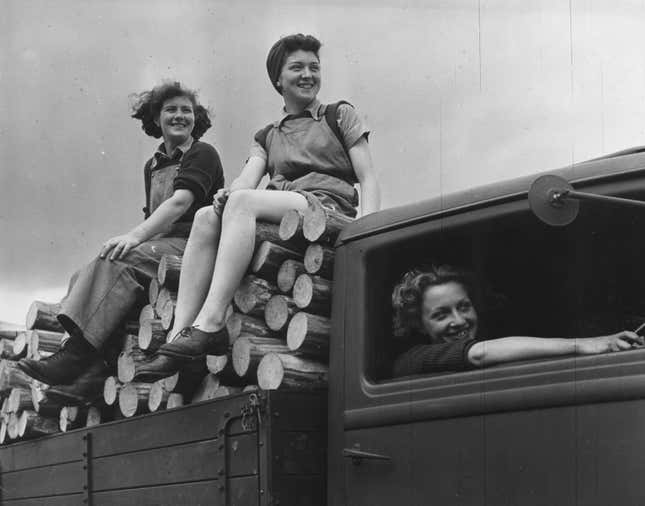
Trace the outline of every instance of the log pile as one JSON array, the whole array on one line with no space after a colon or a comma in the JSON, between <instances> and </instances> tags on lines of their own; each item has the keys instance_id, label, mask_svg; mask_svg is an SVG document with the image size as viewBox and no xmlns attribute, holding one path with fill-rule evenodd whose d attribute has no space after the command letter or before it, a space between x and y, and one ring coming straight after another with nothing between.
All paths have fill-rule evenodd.
<instances>
[{"instance_id":1,"label":"log pile","mask_svg":"<svg viewBox=\"0 0 645 506\"><path fill-rule=\"evenodd\" d=\"M126 322L118 343L120 352L104 377L91 379L96 384L84 390L84 396L72 399L55 393L58 389L35 381L17 368L16 361L24 357L39 360L56 352L68 337L56 318L60 305L35 301L28 311L25 331L3 332L0 336L0 443L92 426L119 418L134 416L257 389L297 388L302 389L325 388L327 383L334 250L331 245L349 219L332 211L311 207L305 212L289 211L278 225L258 222L254 254L247 274L236 291L226 324L230 339L229 353L207 356L205 361L194 363L170 377L151 383L134 381L139 366L147 361L161 345L171 337L182 260L180 256L169 255L162 257L156 278L151 281L148 291L148 304L142 307L137 321Z\"/></svg>"}]
</instances>

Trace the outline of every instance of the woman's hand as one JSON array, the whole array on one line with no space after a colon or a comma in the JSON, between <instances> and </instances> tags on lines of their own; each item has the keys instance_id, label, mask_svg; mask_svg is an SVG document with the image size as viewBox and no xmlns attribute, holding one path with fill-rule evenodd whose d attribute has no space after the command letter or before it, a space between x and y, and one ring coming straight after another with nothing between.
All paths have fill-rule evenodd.
<instances>
[{"instance_id":1,"label":"woman's hand","mask_svg":"<svg viewBox=\"0 0 645 506\"><path fill-rule=\"evenodd\" d=\"M221 216L227 200L230 194L230 190L225 188L220 188L217 192L213 197L213 206L215 213L219 216Z\"/></svg>"},{"instance_id":2,"label":"woman's hand","mask_svg":"<svg viewBox=\"0 0 645 506\"><path fill-rule=\"evenodd\" d=\"M137 238L134 234L130 233L111 238L104 243L100 253L100 258L106 258L109 254L109 259L110 261L123 259L129 252L133 248L139 245L142 241Z\"/></svg>"},{"instance_id":3,"label":"woman's hand","mask_svg":"<svg viewBox=\"0 0 645 506\"><path fill-rule=\"evenodd\" d=\"M615 352L644 346L645 342L643 337L631 331L623 331L611 335L577 339L576 344L576 354L588 355Z\"/></svg>"}]
</instances>

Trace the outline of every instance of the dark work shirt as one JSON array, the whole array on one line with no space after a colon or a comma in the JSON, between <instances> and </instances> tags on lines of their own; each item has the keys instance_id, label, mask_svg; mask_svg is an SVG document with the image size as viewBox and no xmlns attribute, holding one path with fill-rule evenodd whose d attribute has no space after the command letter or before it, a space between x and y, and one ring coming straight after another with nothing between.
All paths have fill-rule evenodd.
<instances>
[{"instance_id":1,"label":"dark work shirt","mask_svg":"<svg viewBox=\"0 0 645 506\"><path fill-rule=\"evenodd\" d=\"M464 371L476 368L468 359L468 353L471 347L477 340L473 339L443 343L428 343L426 336L418 336L411 339L407 344L408 348L396 358L393 368L393 377L421 374Z\"/></svg>"},{"instance_id":2,"label":"dark work shirt","mask_svg":"<svg viewBox=\"0 0 645 506\"><path fill-rule=\"evenodd\" d=\"M187 189L193 194L194 202L188 210L177 222L192 222L195 212L200 208L212 204L213 195L224 186L224 179L223 170L219 156L214 147L207 143L199 141L194 141L184 154L179 148L170 156L166 156L163 144L159 147L159 151L145 165L144 172L146 195L146 207L144 211L145 217L149 217L151 175L153 171L179 162L179 169L173 183L174 190Z\"/></svg>"}]
</instances>

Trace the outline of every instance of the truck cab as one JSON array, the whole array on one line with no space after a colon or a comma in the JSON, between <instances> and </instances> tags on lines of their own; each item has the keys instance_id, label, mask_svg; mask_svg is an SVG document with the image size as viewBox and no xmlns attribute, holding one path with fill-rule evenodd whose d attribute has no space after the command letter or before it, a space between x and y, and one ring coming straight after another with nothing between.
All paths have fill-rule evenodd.
<instances>
[{"instance_id":1,"label":"truck cab","mask_svg":"<svg viewBox=\"0 0 645 506\"><path fill-rule=\"evenodd\" d=\"M644 209L602 202L580 202L578 218L566 226L551 226L538 219L530 209L528 192L535 175L387 210L365 218L347 227L338 238L334 280L333 336L330 360L328 483L329 504L359 506L382 504L501 505L642 504L645 493L645 433L641 424L645 413L645 349L600 355L524 361L471 371L393 378L391 367L396 354L392 330L391 292L401 275L414 266L447 263L468 268L482 283L484 333L491 338L512 335L577 338L635 329L645 321ZM554 171L579 191L645 201L645 154L641 147Z\"/></svg>"}]
</instances>

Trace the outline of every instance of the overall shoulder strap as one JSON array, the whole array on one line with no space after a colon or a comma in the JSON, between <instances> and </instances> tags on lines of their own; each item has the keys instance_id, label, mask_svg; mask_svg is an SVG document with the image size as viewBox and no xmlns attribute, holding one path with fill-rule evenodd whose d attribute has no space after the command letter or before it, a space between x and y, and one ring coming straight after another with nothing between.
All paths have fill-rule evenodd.
<instances>
[{"instance_id":1,"label":"overall shoulder strap","mask_svg":"<svg viewBox=\"0 0 645 506\"><path fill-rule=\"evenodd\" d=\"M340 142L346 152L348 152L347 146L345 146L344 139L337 120L337 112L340 105L345 104L349 105L353 107L349 102L343 100L330 104L326 105L325 115L325 119L330 128L334 134Z\"/></svg>"}]
</instances>

